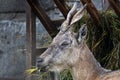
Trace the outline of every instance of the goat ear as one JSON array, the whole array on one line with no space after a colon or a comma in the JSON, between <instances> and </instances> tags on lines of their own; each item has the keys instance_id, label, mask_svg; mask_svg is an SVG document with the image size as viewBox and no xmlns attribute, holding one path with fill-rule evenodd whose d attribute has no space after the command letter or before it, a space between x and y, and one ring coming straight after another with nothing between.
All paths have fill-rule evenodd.
<instances>
[{"instance_id":1,"label":"goat ear","mask_svg":"<svg viewBox=\"0 0 120 80\"><path fill-rule=\"evenodd\" d=\"M85 38L87 34L87 25L85 23L84 26L83 24L79 30L78 35L77 39L78 37L78 42L80 42L85 39Z\"/></svg>"},{"instance_id":2,"label":"goat ear","mask_svg":"<svg viewBox=\"0 0 120 80\"><path fill-rule=\"evenodd\" d=\"M85 4L73 17L70 24L71 25L78 21L83 17L85 10L85 9L87 5L88 4Z\"/></svg>"}]
</instances>

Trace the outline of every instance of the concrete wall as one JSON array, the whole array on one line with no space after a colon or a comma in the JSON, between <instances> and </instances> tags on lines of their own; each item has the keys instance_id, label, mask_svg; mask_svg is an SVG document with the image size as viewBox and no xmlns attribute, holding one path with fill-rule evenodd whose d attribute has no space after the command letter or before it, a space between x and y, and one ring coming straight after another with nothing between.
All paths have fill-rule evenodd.
<instances>
[{"instance_id":1,"label":"concrete wall","mask_svg":"<svg viewBox=\"0 0 120 80\"><path fill-rule=\"evenodd\" d=\"M26 47L25 49L26 41L26 23L24 22L18 21L20 22L16 21L4 20L2 21L0 21L0 77L11 78L18 78L18 80L24 80L24 76L26 64ZM37 21L37 47L39 47L45 45L44 43L48 42L51 39L39 21Z\"/></svg>"},{"instance_id":2,"label":"concrete wall","mask_svg":"<svg viewBox=\"0 0 120 80\"><path fill-rule=\"evenodd\" d=\"M5 21L0 21L0 77L10 78L14 78L12 77L16 78L23 79L23 77L25 69L25 50L24 52L25 46L25 23L21 22L17 23L19 22L15 22L7 20L6 21L4 20Z\"/></svg>"},{"instance_id":3,"label":"concrete wall","mask_svg":"<svg viewBox=\"0 0 120 80\"><path fill-rule=\"evenodd\" d=\"M26 0L0 0L0 12L18 12L16 11L20 12L25 11L25 4ZM39 0L40 5L43 6L44 9L49 9L54 7L54 3L53 0ZM46 5L47 5L47 6L46 7Z\"/></svg>"},{"instance_id":4,"label":"concrete wall","mask_svg":"<svg viewBox=\"0 0 120 80\"><path fill-rule=\"evenodd\" d=\"M0 0L0 12L8 12L21 11L25 11L25 0Z\"/></svg>"}]
</instances>

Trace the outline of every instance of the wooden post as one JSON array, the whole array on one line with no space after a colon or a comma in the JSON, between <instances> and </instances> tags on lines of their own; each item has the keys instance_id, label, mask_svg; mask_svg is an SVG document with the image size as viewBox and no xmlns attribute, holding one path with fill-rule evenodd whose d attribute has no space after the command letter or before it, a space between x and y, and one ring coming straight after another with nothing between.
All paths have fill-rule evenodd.
<instances>
[{"instance_id":1,"label":"wooden post","mask_svg":"<svg viewBox=\"0 0 120 80\"><path fill-rule=\"evenodd\" d=\"M56 27L54 25L50 19L47 15L44 9L42 8L37 0L27 0L27 1L35 14L39 19L41 21L45 28L51 36L52 37L56 36L51 34L54 34L52 33L56 31L57 32L58 31Z\"/></svg>"},{"instance_id":2,"label":"wooden post","mask_svg":"<svg viewBox=\"0 0 120 80\"><path fill-rule=\"evenodd\" d=\"M120 20L120 2L117 0L108 0L110 4L114 10L117 15L118 15L118 16Z\"/></svg>"},{"instance_id":3,"label":"wooden post","mask_svg":"<svg viewBox=\"0 0 120 80\"><path fill-rule=\"evenodd\" d=\"M102 26L102 21L98 11L97 10L91 0L79 0L84 4L88 3L87 4L87 8L86 8L88 12L92 18L96 25L103 27Z\"/></svg>"},{"instance_id":4,"label":"wooden post","mask_svg":"<svg viewBox=\"0 0 120 80\"><path fill-rule=\"evenodd\" d=\"M61 3L65 3L61 0L54 0L55 3L62 13L65 18L66 18L69 11L69 9L63 4Z\"/></svg>"},{"instance_id":5,"label":"wooden post","mask_svg":"<svg viewBox=\"0 0 120 80\"><path fill-rule=\"evenodd\" d=\"M36 18L31 8L27 2L26 3L26 46L27 50L26 57L26 69L28 69L34 66L35 66L35 61L36 63L35 59L36 61L35 57L34 52L35 54L36 44ZM26 77L26 80L35 80L31 77Z\"/></svg>"}]
</instances>

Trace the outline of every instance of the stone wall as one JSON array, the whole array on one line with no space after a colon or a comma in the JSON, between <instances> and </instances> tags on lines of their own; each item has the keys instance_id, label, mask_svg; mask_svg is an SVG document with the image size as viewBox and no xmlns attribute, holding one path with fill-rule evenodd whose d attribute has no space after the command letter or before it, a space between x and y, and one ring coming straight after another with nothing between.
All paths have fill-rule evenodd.
<instances>
[{"instance_id":1,"label":"stone wall","mask_svg":"<svg viewBox=\"0 0 120 80\"><path fill-rule=\"evenodd\" d=\"M24 52L25 46L25 22L15 22L7 20L3 21L1 21L0 24L0 77L10 78L12 77L21 79L22 77L23 79L23 74L25 70L25 50Z\"/></svg>"}]
</instances>

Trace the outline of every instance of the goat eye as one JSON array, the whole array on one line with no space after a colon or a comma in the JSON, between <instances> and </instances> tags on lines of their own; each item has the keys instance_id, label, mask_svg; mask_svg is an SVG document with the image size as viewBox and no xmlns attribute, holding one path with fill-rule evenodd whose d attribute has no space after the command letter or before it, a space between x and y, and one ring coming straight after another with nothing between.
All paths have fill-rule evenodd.
<instances>
[{"instance_id":1,"label":"goat eye","mask_svg":"<svg viewBox=\"0 0 120 80\"><path fill-rule=\"evenodd\" d=\"M64 42L60 45L63 46L68 46L70 44L68 42Z\"/></svg>"}]
</instances>

